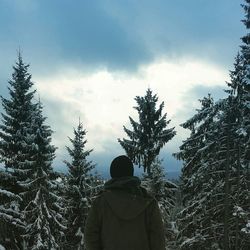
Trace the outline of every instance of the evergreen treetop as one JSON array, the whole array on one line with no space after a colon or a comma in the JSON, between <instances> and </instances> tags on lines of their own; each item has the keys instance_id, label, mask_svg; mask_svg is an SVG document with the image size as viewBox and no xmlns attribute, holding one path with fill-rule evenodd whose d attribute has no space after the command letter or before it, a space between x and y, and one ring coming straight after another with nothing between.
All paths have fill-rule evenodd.
<instances>
[{"instance_id":1,"label":"evergreen treetop","mask_svg":"<svg viewBox=\"0 0 250 250\"><path fill-rule=\"evenodd\" d=\"M4 162L6 168L10 167L15 169L22 168L24 164L24 162L30 160L29 147L28 139L31 132L30 128L33 114L37 108L37 104L33 103L33 99L35 91L36 90L32 90L33 84L31 80L31 75L28 71L29 65L24 64L20 52L18 55L18 60L13 68L14 70L12 78L9 82L10 87L8 87L10 96L10 99L7 99L1 96L2 103L5 113L2 113L2 124L0 124L0 149L1 161Z\"/></svg>"},{"instance_id":2,"label":"evergreen treetop","mask_svg":"<svg viewBox=\"0 0 250 250\"><path fill-rule=\"evenodd\" d=\"M139 120L137 123L133 118L129 117L130 122L132 126L132 129L129 129L124 126L124 130L127 135L130 139L118 139L118 141L124 149L129 157L133 160L134 163L144 167L144 171L150 172L151 165L159 154L161 149L167 142L173 138L176 133L173 128L167 129L166 128L171 120L166 120L167 114L162 114L164 106L164 101L157 108L158 96L153 94L151 89L147 89L146 94L144 97L136 96L135 99L137 106L133 107L137 110L139 116Z\"/></svg>"},{"instance_id":3,"label":"evergreen treetop","mask_svg":"<svg viewBox=\"0 0 250 250\"><path fill-rule=\"evenodd\" d=\"M85 147L87 141L85 138L86 134L86 130L83 129L83 125L79 119L79 123L76 129L74 129L74 138L69 138L73 148L67 146L66 148L71 158L71 161L64 161L68 168L69 175L67 176L68 182L65 194L67 206L66 210L67 210L68 227L66 233L66 238L65 249L77 249L81 250L85 249L84 240L84 231L85 223L93 194L95 189L95 180L90 171L95 167L91 162L86 159L93 150L86 150Z\"/></svg>"},{"instance_id":4,"label":"evergreen treetop","mask_svg":"<svg viewBox=\"0 0 250 250\"><path fill-rule=\"evenodd\" d=\"M86 145L87 141L85 138L86 134L86 130L83 129L83 124L82 124L79 119L79 123L76 130L75 128L74 131L74 137L73 139L69 137L69 139L72 145L72 148L66 146L66 148L72 160L71 162L67 161L64 161L67 166L68 166L69 174L70 181L73 181L73 183L78 183L79 185L79 178L82 178L82 176L88 175L90 170L94 168L91 161L87 161L87 156L94 150L85 150L85 143Z\"/></svg>"}]
</instances>

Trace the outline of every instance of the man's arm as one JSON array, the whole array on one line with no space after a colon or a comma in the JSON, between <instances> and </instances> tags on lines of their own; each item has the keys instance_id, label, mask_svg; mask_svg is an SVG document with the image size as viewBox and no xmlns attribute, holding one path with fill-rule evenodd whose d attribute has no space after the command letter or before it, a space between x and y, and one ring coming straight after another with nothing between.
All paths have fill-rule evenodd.
<instances>
[{"instance_id":1,"label":"man's arm","mask_svg":"<svg viewBox=\"0 0 250 250\"><path fill-rule=\"evenodd\" d=\"M149 230L148 228L149 235L150 249L153 250L165 250L165 239L163 223L161 213L158 204L156 200L154 200L151 204L149 208Z\"/></svg>"},{"instance_id":2,"label":"man's arm","mask_svg":"<svg viewBox=\"0 0 250 250\"><path fill-rule=\"evenodd\" d=\"M85 231L85 239L86 249L89 250L102 250L101 243L101 221L100 210L97 209L101 209L100 207L98 208L98 199L100 198L97 198L93 203L88 215L86 222Z\"/></svg>"}]
</instances>

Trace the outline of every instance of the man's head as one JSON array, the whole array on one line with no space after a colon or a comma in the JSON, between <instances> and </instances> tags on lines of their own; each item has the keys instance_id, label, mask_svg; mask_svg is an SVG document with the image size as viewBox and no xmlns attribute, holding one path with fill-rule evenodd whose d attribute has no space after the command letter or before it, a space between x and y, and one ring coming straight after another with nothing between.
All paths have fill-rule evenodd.
<instances>
[{"instance_id":1,"label":"man's head","mask_svg":"<svg viewBox=\"0 0 250 250\"><path fill-rule=\"evenodd\" d=\"M129 176L133 176L134 172L134 169L132 161L126 156L124 155L123 155L116 157L112 162L110 168L110 174L112 178L117 178Z\"/></svg>"}]
</instances>

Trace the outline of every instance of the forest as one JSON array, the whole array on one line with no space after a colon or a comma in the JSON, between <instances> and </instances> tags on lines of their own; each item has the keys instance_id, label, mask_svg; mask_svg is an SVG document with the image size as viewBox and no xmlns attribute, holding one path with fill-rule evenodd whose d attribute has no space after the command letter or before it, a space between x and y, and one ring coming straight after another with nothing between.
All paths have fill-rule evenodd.
<instances>
[{"instance_id":1,"label":"forest","mask_svg":"<svg viewBox=\"0 0 250 250\"><path fill-rule=\"evenodd\" d=\"M169 182L162 160L159 156L161 150L176 134L175 128L169 128L170 121L167 117L164 102L159 103L158 95L148 88L144 96L136 96L134 100L136 105L137 118L128 117L130 127L123 126L126 138L119 138L117 142L135 165L143 168L142 184L157 200L161 211L165 229L166 249L175 250L223 249L228 250L250 250L250 32L250 0L246 0L243 9L245 14L243 22L247 34L241 38L242 42L239 47L239 51L235 58L233 69L229 71L230 81L225 83L226 98L215 100L210 93L199 99L200 106L192 117L182 123L181 127L189 131L189 136L181 144L178 151L172 155L183 162L181 177L177 182ZM44 115L42 101L35 98L37 92L28 65L24 62L22 54L19 52L11 77L7 84L8 96L1 96L1 103L3 110L1 114L0 131L0 250L28 249L37 250L62 249L85 250L84 235L84 228L89 209L96 196L102 191L105 180L96 172L95 163L88 159L94 149L87 149L87 129L80 119L74 130L74 135L65 146L70 160L63 161L69 171L65 174L54 171L52 164L56 156L56 145L52 145L53 131L47 123Z\"/></svg>"}]
</instances>

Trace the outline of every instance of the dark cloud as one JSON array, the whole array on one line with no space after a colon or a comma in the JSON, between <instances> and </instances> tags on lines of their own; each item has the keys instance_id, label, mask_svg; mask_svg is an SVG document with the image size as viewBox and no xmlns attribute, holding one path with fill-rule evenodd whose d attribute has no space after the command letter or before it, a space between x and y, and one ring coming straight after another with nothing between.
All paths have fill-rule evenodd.
<instances>
[{"instance_id":1,"label":"dark cloud","mask_svg":"<svg viewBox=\"0 0 250 250\"><path fill-rule=\"evenodd\" d=\"M211 1L198 0L184 1L180 0L174 1L159 0L153 1L147 0L142 3L138 1L109 1L109 8L118 20L123 20L124 28L134 36L142 38L147 45L147 49L154 52L154 56L165 54L168 56L179 56L192 55L212 60L218 60L218 63L222 63L227 64L228 60L231 61L240 42L240 38L244 30L243 26L240 22L243 16L243 11L239 2L231 0Z\"/></svg>"},{"instance_id":2,"label":"dark cloud","mask_svg":"<svg viewBox=\"0 0 250 250\"><path fill-rule=\"evenodd\" d=\"M0 12L8 12L8 15L1 15L1 24L6 23L6 26L2 25L2 31L5 36L5 41L3 45L7 47L11 46L15 50L18 46L22 47L26 54L41 66L49 65L49 67L55 68L55 64L79 64L83 63L87 67L96 67L104 65L110 68L132 68L141 62L149 60L150 56L143 44L128 35L111 16L104 11L99 1L78 1L74 3L67 1L39 1L36 7L28 11L20 10L12 4L7 2L2 2L2 7Z\"/></svg>"},{"instance_id":3,"label":"dark cloud","mask_svg":"<svg viewBox=\"0 0 250 250\"><path fill-rule=\"evenodd\" d=\"M54 71L61 67L74 64L87 70L100 67L106 67L112 70L136 70L139 65L150 62L156 58L164 56L175 57L190 55L222 63L227 66L232 63L232 59L238 49L239 39L243 32L243 25L239 23L243 16L243 12L238 1L231 0L211 1L198 0L184 1L179 0L175 1L158 0L154 1L109 1L74 1L58 0L28 1L0 1L0 26L1 30L0 51L4 53L8 52L10 58L15 58L16 49L20 46L23 50L26 58L30 60L34 66L34 71L42 74L48 71Z\"/></svg>"}]
</instances>

